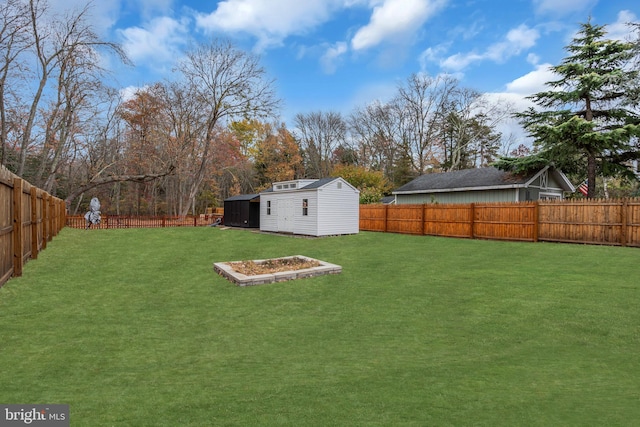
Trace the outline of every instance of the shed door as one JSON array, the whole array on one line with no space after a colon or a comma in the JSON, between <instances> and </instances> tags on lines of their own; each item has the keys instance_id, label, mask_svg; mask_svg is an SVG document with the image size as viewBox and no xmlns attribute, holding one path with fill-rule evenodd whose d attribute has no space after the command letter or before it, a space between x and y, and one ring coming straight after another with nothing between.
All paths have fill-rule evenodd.
<instances>
[{"instance_id":1,"label":"shed door","mask_svg":"<svg viewBox=\"0 0 640 427\"><path fill-rule=\"evenodd\" d=\"M277 212L278 218L278 231L283 232L294 232L294 212L295 214L294 199L289 197L288 199L284 199L278 200Z\"/></svg>"}]
</instances>

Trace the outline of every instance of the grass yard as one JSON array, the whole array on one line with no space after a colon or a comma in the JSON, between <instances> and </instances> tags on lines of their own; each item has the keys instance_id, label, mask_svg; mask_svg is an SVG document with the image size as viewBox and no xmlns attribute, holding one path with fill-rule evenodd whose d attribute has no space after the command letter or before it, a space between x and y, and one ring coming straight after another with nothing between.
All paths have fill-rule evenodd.
<instances>
[{"instance_id":1,"label":"grass yard","mask_svg":"<svg viewBox=\"0 0 640 427\"><path fill-rule=\"evenodd\" d=\"M637 426L640 415L640 249L559 244L492 242L373 233L318 239L295 238L205 227L199 228L104 230L63 230L37 259L26 264L23 277L10 280L0 291L0 403L69 403L72 426L588 426ZM213 272L213 262L279 257L299 254L342 265L343 274L244 288L237 287Z\"/></svg>"}]
</instances>

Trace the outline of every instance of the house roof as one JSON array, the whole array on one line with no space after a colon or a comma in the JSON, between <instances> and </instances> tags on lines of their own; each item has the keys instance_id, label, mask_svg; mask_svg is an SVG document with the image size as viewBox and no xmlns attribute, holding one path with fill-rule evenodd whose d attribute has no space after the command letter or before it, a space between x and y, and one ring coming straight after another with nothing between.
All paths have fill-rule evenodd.
<instances>
[{"instance_id":1,"label":"house roof","mask_svg":"<svg viewBox=\"0 0 640 427\"><path fill-rule=\"evenodd\" d=\"M382 204L391 204L395 203L395 196L386 196L382 198L381 201Z\"/></svg>"},{"instance_id":2,"label":"house roof","mask_svg":"<svg viewBox=\"0 0 640 427\"><path fill-rule=\"evenodd\" d=\"M471 169L450 172L426 174L419 177L395 190L392 194L405 194L433 192L471 191L516 188L526 188L540 175L548 169L565 192L576 190L563 173L548 166L540 170L532 173L518 175L492 167Z\"/></svg>"},{"instance_id":3,"label":"house roof","mask_svg":"<svg viewBox=\"0 0 640 427\"><path fill-rule=\"evenodd\" d=\"M255 199L259 197L259 194L246 194L242 195L238 195L230 197L224 200L225 202L230 201L250 201Z\"/></svg>"}]
</instances>

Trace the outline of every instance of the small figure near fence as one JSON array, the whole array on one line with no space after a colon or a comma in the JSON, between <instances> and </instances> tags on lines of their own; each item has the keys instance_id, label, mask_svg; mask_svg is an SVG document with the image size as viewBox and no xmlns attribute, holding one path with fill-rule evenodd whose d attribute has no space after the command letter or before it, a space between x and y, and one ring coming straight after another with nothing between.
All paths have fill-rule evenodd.
<instances>
[{"instance_id":1,"label":"small figure near fence","mask_svg":"<svg viewBox=\"0 0 640 427\"><path fill-rule=\"evenodd\" d=\"M84 217L86 221L86 228L84 229L88 229L93 225L99 225L101 221L100 203L97 197L93 197L90 202L90 210L86 213Z\"/></svg>"}]
</instances>

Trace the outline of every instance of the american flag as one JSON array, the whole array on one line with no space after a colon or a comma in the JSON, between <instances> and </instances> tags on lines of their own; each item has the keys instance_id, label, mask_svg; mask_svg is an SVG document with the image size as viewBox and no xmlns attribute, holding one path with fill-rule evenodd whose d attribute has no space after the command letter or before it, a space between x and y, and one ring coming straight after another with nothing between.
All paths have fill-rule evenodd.
<instances>
[{"instance_id":1,"label":"american flag","mask_svg":"<svg viewBox=\"0 0 640 427\"><path fill-rule=\"evenodd\" d=\"M583 182L583 183L579 185L578 190L585 196L587 196L588 192L588 179Z\"/></svg>"}]
</instances>

